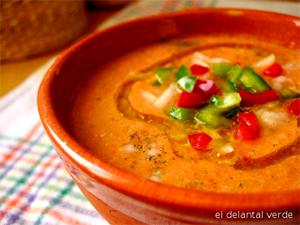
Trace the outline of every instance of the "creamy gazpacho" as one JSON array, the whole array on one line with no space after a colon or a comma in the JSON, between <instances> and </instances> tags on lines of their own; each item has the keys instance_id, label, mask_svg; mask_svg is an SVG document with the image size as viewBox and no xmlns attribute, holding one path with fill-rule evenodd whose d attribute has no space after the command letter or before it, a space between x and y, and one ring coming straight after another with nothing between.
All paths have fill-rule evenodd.
<instances>
[{"instance_id":1,"label":"creamy gazpacho","mask_svg":"<svg viewBox=\"0 0 300 225\"><path fill-rule=\"evenodd\" d=\"M70 114L69 126L73 134L94 156L146 179L174 186L214 192L258 192L300 189L300 65L300 51L292 46L285 47L274 43L261 41L249 36L223 36L201 36L165 41L132 51L102 66L95 75L85 82L76 95Z\"/></svg>"}]
</instances>

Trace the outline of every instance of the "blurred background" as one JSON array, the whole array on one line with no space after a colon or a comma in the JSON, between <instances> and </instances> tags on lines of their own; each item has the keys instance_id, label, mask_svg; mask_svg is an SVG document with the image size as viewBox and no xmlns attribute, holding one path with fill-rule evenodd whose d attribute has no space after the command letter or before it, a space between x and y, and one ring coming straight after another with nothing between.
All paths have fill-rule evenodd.
<instances>
[{"instance_id":1,"label":"blurred background","mask_svg":"<svg viewBox=\"0 0 300 225\"><path fill-rule=\"evenodd\" d=\"M0 96L4 95L14 88L40 66L82 36L92 32L100 27L109 26L104 22L113 17L120 19L126 15L126 19L130 19L139 16L139 12L132 13L128 16L131 9L141 7L145 10L152 7L166 7L167 4L174 4L175 0L164 1L163 0L68 0L0 0L0 14ZM284 13L299 16L300 12L300 4L298 0L287 0L283 1L273 0L181 0L180 2L191 5L203 7L229 7L244 8L261 9Z\"/></svg>"}]
</instances>

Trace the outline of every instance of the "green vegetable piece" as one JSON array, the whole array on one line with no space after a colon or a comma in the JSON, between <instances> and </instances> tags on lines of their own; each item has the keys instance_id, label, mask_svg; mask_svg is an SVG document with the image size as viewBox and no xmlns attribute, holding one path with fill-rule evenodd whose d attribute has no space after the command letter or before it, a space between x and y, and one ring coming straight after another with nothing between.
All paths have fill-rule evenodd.
<instances>
[{"instance_id":1,"label":"green vegetable piece","mask_svg":"<svg viewBox=\"0 0 300 225\"><path fill-rule=\"evenodd\" d=\"M261 92L271 89L271 87L265 82L263 78L262 78L257 74L255 72L252 68L248 67L247 67L245 68L244 69L242 75L240 79L241 83L252 92L258 93Z\"/></svg>"},{"instance_id":2,"label":"green vegetable piece","mask_svg":"<svg viewBox=\"0 0 300 225\"><path fill-rule=\"evenodd\" d=\"M232 64L226 63L216 63L212 64L212 71L215 75L220 76L225 76L228 71L233 67Z\"/></svg>"},{"instance_id":3,"label":"green vegetable piece","mask_svg":"<svg viewBox=\"0 0 300 225\"><path fill-rule=\"evenodd\" d=\"M241 84L240 83L240 78L243 72L243 69L238 65L236 65L232 67L231 68L227 73L227 79L233 83L237 85Z\"/></svg>"},{"instance_id":4,"label":"green vegetable piece","mask_svg":"<svg viewBox=\"0 0 300 225\"><path fill-rule=\"evenodd\" d=\"M163 84L167 79L171 73L173 69L174 68L167 68L161 67L157 67L155 70L155 83L159 85Z\"/></svg>"},{"instance_id":5,"label":"green vegetable piece","mask_svg":"<svg viewBox=\"0 0 300 225\"><path fill-rule=\"evenodd\" d=\"M225 92L234 92L238 90L237 85L229 80L228 81L224 83L223 90Z\"/></svg>"},{"instance_id":6,"label":"green vegetable piece","mask_svg":"<svg viewBox=\"0 0 300 225\"><path fill-rule=\"evenodd\" d=\"M193 113L191 110L185 108L173 107L172 107L168 113L169 115L170 116L175 119L180 121L184 121L188 120L192 117Z\"/></svg>"},{"instance_id":7,"label":"green vegetable piece","mask_svg":"<svg viewBox=\"0 0 300 225\"><path fill-rule=\"evenodd\" d=\"M183 66L180 67L177 72L175 77L176 81L177 81L186 76L191 76L191 72L190 72L189 68L183 65Z\"/></svg>"},{"instance_id":8,"label":"green vegetable piece","mask_svg":"<svg viewBox=\"0 0 300 225\"><path fill-rule=\"evenodd\" d=\"M217 107L212 105L209 105L201 109L195 114L194 118L197 123L200 124L204 125L211 128L225 127L229 125L230 121L225 118L221 115L220 111Z\"/></svg>"},{"instance_id":9,"label":"green vegetable piece","mask_svg":"<svg viewBox=\"0 0 300 225\"><path fill-rule=\"evenodd\" d=\"M300 97L300 93L298 93L290 89L286 88L285 88L281 90L280 89L280 94L283 99L299 98Z\"/></svg>"},{"instance_id":10,"label":"green vegetable piece","mask_svg":"<svg viewBox=\"0 0 300 225\"><path fill-rule=\"evenodd\" d=\"M235 108L233 109L224 115L226 117L224 118L231 119L236 116L236 114L242 111L241 108Z\"/></svg>"},{"instance_id":11,"label":"green vegetable piece","mask_svg":"<svg viewBox=\"0 0 300 225\"><path fill-rule=\"evenodd\" d=\"M241 100L239 93L235 92L226 92L221 96L212 96L210 101L212 105L216 106L221 112L225 112L233 108L238 107L239 107Z\"/></svg>"},{"instance_id":12,"label":"green vegetable piece","mask_svg":"<svg viewBox=\"0 0 300 225\"><path fill-rule=\"evenodd\" d=\"M185 76L181 78L177 81L177 83L178 87L182 90L190 93L193 91L197 78L193 76Z\"/></svg>"}]
</instances>

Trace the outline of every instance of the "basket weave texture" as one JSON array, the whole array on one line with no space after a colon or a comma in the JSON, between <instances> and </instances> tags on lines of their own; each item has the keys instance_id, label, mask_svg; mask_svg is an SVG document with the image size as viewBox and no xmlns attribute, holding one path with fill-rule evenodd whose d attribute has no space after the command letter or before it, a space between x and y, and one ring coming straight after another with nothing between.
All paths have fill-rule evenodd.
<instances>
[{"instance_id":1,"label":"basket weave texture","mask_svg":"<svg viewBox=\"0 0 300 225\"><path fill-rule=\"evenodd\" d=\"M87 18L85 10L85 6L83 1L58 1L44 0L40 1L32 0L0 0L0 62L25 58L62 47L82 34L87 23Z\"/></svg>"}]
</instances>

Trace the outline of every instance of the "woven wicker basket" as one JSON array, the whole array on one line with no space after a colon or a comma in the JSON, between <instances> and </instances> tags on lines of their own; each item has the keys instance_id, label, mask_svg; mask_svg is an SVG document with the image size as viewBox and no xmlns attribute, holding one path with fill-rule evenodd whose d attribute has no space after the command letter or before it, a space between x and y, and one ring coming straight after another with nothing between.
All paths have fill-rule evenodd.
<instances>
[{"instance_id":1,"label":"woven wicker basket","mask_svg":"<svg viewBox=\"0 0 300 225\"><path fill-rule=\"evenodd\" d=\"M0 62L25 58L62 47L80 35L84 30L87 20L84 2L82 1L58 1L44 0L40 1L32 0L0 0Z\"/></svg>"}]
</instances>

